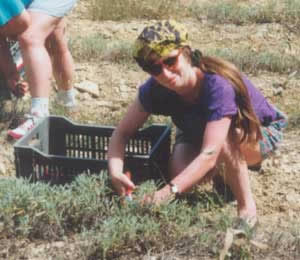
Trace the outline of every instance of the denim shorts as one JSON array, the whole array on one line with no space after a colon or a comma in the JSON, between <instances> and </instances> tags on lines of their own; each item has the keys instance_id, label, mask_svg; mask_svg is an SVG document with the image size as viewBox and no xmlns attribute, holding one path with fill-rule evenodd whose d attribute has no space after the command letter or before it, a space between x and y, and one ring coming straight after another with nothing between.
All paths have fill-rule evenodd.
<instances>
[{"instance_id":1,"label":"denim shorts","mask_svg":"<svg viewBox=\"0 0 300 260\"><path fill-rule=\"evenodd\" d=\"M33 0L32 2L27 9L30 11L35 12L43 13L50 16L58 17L62 17L64 16L70 11L77 1L78 0Z\"/></svg>"},{"instance_id":2,"label":"denim shorts","mask_svg":"<svg viewBox=\"0 0 300 260\"><path fill-rule=\"evenodd\" d=\"M283 131L285 127L286 129L287 123L287 116L282 112L276 109L276 119L267 126L261 126L262 140L259 141L260 148L261 154L264 159L273 153L279 146L282 141L283 137ZM202 143L203 136L199 135L195 136L188 134L178 128L176 129L175 144L186 143L194 145L200 151Z\"/></svg>"}]
</instances>

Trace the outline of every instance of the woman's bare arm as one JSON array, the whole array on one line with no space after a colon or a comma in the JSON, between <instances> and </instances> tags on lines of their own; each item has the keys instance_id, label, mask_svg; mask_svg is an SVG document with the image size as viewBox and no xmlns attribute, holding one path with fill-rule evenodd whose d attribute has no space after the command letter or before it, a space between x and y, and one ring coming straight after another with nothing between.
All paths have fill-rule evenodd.
<instances>
[{"instance_id":1,"label":"woman's bare arm","mask_svg":"<svg viewBox=\"0 0 300 260\"><path fill-rule=\"evenodd\" d=\"M127 188L133 189L134 185L123 173L124 160L125 148L126 144L130 137L134 135L137 131L144 123L148 119L149 113L145 111L138 98L136 98L129 108L127 112L113 133L109 143L108 156L108 166L110 175L112 179L112 182L115 188L120 195L124 195Z\"/></svg>"}]
</instances>

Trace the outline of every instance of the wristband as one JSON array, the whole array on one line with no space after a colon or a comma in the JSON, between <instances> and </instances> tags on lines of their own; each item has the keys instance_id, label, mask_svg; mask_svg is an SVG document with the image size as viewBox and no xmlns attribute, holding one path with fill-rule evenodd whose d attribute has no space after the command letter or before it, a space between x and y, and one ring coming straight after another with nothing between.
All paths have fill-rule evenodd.
<instances>
[{"instance_id":1,"label":"wristband","mask_svg":"<svg viewBox=\"0 0 300 260\"><path fill-rule=\"evenodd\" d=\"M169 182L170 187L171 191L171 193L173 193L176 197L179 193L179 190L176 184L174 184L171 182Z\"/></svg>"}]
</instances>

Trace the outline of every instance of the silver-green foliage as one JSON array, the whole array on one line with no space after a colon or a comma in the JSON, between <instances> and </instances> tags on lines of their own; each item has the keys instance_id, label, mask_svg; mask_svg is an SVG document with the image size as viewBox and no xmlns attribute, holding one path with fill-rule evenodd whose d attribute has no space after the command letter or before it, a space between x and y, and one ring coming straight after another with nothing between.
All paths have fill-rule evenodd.
<instances>
[{"instance_id":1,"label":"silver-green foliage","mask_svg":"<svg viewBox=\"0 0 300 260\"><path fill-rule=\"evenodd\" d=\"M132 43L128 41L119 40L111 41L111 39L106 39L100 34L92 34L94 35L89 35L83 38L70 39L69 45L73 55L76 60L82 62L91 61L96 62L100 60L102 61L104 60L119 63L130 60L132 60Z\"/></svg>"},{"instance_id":2,"label":"silver-green foliage","mask_svg":"<svg viewBox=\"0 0 300 260\"><path fill-rule=\"evenodd\" d=\"M2 233L8 236L15 235L38 238L57 238L69 231L80 231L82 227L87 227L100 218L104 217L111 205L109 200L106 196L109 190L105 184L105 178L101 176L88 178L85 176L80 176L76 181L68 186L52 186L42 183L30 183L22 179L8 180L2 180L0 183L0 221L2 228Z\"/></svg>"},{"instance_id":3,"label":"silver-green foliage","mask_svg":"<svg viewBox=\"0 0 300 260\"><path fill-rule=\"evenodd\" d=\"M223 58L232 62L236 65L243 71L247 72L256 73L260 71L267 71L281 73L283 74L292 72L297 71L300 65L300 60L294 56L266 51L256 52L249 49L240 49L236 50L228 49L211 49L206 51L205 55L215 56Z\"/></svg>"},{"instance_id":4,"label":"silver-green foliage","mask_svg":"<svg viewBox=\"0 0 300 260\"><path fill-rule=\"evenodd\" d=\"M140 203L146 194L152 194L156 188L154 182L147 182L139 186L135 194L135 199L131 202L122 202L112 191L105 173L99 176L88 176L82 175L76 178L74 182L65 186L51 186L44 183L34 183L21 179L0 180L0 228L2 237L19 237L23 238L55 240L67 235L71 232L81 234L83 241L88 237L88 243L83 246L83 251L103 257L113 255L122 248L138 248L145 253L150 250L162 250L163 247L172 245L181 238L189 235L189 228L196 225L200 233L207 223L199 214L200 208L194 205L202 203L200 196L195 196L193 204L186 199L158 205Z\"/></svg>"},{"instance_id":5,"label":"silver-green foliage","mask_svg":"<svg viewBox=\"0 0 300 260\"><path fill-rule=\"evenodd\" d=\"M218 0L219 1L209 2L201 5L197 3L193 4L190 8L190 11L196 18L201 19L204 17L215 23L221 24L224 23L231 23L239 25L254 23L269 23L273 22L284 23L288 22L294 24L299 24L300 14L300 5L298 0L287 0L281 1L269 0L262 4L254 2L250 4L242 4L235 0L228 1Z\"/></svg>"}]
</instances>

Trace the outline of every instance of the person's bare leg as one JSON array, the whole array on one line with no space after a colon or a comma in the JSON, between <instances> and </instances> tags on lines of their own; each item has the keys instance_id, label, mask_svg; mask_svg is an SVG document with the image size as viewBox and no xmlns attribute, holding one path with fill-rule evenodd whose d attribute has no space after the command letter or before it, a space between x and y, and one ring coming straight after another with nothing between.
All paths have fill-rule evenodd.
<instances>
[{"instance_id":1,"label":"person's bare leg","mask_svg":"<svg viewBox=\"0 0 300 260\"><path fill-rule=\"evenodd\" d=\"M29 27L31 23L31 19L29 14L25 9L21 14L11 19L8 23L3 26L0 27L0 34L1 34L6 37L15 37L22 33Z\"/></svg>"},{"instance_id":2,"label":"person's bare leg","mask_svg":"<svg viewBox=\"0 0 300 260\"><path fill-rule=\"evenodd\" d=\"M199 154L199 149L198 149L193 145L189 143L180 143L175 145L173 152L170 158L169 166L170 178L173 179L188 166ZM215 168L210 171L202 178L198 184L202 184L211 181L214 175L218 172L216 168Z\"/></svg>"},{"instance_id":3,"label":"person's bare leg","mask_svg":"<svg viewBox=\"0 0 300 260\"><path fill-rule=\"evenodd\" d=\"M67 40L65 36L65 22L63 18L57 25L54 31L50 35L47 40L47 44L46 45L49 53L52 59L53 68L53 72L58 88L58 89L67 91L73 88L73 84L74 64L72 56L69 50Z\"/></svg>"},{"instance_id":4,"label":"person's bare leg","mask_svg":"<svg viewBox=\"0 0 300 260\"><path fill-rule=\"evenodd\" d=\"M250 186L250 182L248 172L248 167L245 155L239 149L238 145L233 145L226 143L222 149L220 161L223 161L225 164L225 173L226 183L229 185L237 200L238 206L237 210L240 217L252 217L256 216L256 206L251 190ZM259 157L259 151L252 151L254 156ZM247 158L254 162L254 158Z\"/></svg>"},{"instance_id":5,"label":"person's bare leg","mask_svg":"<svg viewBox=\"0 0 300 260\"><path fill-rule=\"evenodd\" d=\"M23 57L27 77L30 89L31 99L31 108L26 120L18 127L9 131L8 135L15 139L18 139L25 135L29 130L33 128L36 123L44 117L49 115L49 98L51 86L52 68L51 60L45 45L45 42L47 38L54 30L60 19L58 18L49 16L45 14L33 12L29 12L31 16L32 22L31 26L23 33L18 37Z\"/></svg>"},{"instance_id":6,"label":"person's bare leg","mask_svg":"<svg viewBox=\"0 0 300 260\"><path fill-rule=\"evenodd\" d=\"M19 41L23 56L25 68L32 98L41 97L48 98L50 94L51 85L52 69L51 59L45 46L45 42L47 38L54 30L60 20L60 18L53 17L45 14L34 12L29 12L31 17L32 24L26 31L19 36Z\"/></svg>"},{"instance_id":7,"label":"person's bare leg","mask_svg":"<svg viewBox=\"0 0 300 260\"><path fill-rule=\"evenodd\" d=\"M174 146L173 152L170 158L169 167L169 173L171 181L173 179L181 172L194 160L197 155L197 151L194 146L188 143L179 143Z\"/></svg>"}]
</instances>

